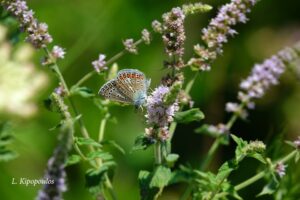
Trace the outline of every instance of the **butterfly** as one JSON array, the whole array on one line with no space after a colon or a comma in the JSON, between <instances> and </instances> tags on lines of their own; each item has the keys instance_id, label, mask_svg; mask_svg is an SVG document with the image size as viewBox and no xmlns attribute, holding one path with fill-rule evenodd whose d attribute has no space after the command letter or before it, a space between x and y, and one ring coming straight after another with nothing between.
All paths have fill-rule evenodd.
<instances>
[{"instance_id":1,"label":"butterfly","mask_svg":"<svg viewBox=\"0 0 300 200\"><path fill-rule=\"evenodd\" d=\"M117 77L111 80L106 83L100 88L99 93L101 95L105 98L111 100L123 103L132 104L137 108L138 108L145 104L147 96L147 91L150 85L151 81L150 79L146 79L146 76L140 71L136 69L124 69L117 72Z\"/></svg>"}]
</instances>

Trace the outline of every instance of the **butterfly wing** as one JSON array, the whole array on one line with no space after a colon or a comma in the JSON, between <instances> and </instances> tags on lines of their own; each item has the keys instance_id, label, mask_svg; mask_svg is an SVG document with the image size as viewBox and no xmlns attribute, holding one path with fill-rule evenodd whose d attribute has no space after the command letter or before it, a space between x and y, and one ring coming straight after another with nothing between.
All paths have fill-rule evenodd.
<instances>
[{"instance_id":1,"label":"butterfly wing","mask_svg":"<svg viewBox=\"0 0 300 200\"><path fill-rule=\"evenodd\" d=\"M141 71L134 69L123 69L118 72L116 80L117 80L117 85L118 87L124 94L125 95L131 99L134 100L135 96L138 92L142 92L146 93L148 86L148 82L146 79L145 75Z\"/></svg>"},{"instance_id":2,"label":"butterfly wing","mask_svg":"<svg viewBox=\"0 0 300 200\"><path fill-rule=\"evenodd\" d=\"M132 100L118 89L117 83L116 79L113 79L109 81L100 88L99 93L100 94L105 98L111 100L123 103L132 103Z\"/></svg>"}]
</instances>

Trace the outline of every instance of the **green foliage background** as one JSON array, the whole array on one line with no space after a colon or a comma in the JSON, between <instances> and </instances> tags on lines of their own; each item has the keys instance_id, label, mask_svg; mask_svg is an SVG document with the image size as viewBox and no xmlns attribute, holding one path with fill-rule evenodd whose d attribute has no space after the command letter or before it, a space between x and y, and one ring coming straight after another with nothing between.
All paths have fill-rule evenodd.
<instances>
[{"instance_id":1,"label":"green foliage background","mask_svg":"<svg viewBox=\"0 0 300 200\"><path fill-rule=\"evenodd\" d=\"M54 42L64 47L67 52L65 59L59 63L68 84L72 85L85 74L92 70L91 62L97 58L99 53L103 53L110 57L122 49L122 40L131 37L138 39L143 28L150 28L151 20L158 19L165 12L176 6L195 1L123 0L91 0L87 1L79 0L33 0L28 2L40 20L48 23L50 32L54 38ZM248 75L252 66L275 53L283 47L291 44L300 39L300 1L290 0L285 1L277 0L262 0L254 8L249 16L250 20L247 24L238 25L237 29L239 33L235 38L229 40L229 44L225 45L224 54L213 64L212 71L201 75L197 80L192 90L192 96L197 106L203 110L206 116L205 123L215 123L224 122L228 117L224 111L225 102L236 100L239 82ZM47 72L51 78L41 94L35 100L40 110L34 117L25 119L15 117L0 113L0 118L12 120L16 139L11 147L19 153L19 158L12 161L0 163L0 198L12 200L17 199L33 199L37 193L39 186L11 185L12 178L18 179L22 177L33 179L37 179L42 177L48 159L51 155L57 141L55 132L49 132L50 128L56 125L59 119L56 114L48 112L43 106L42 102L56 86L56 82L51 73ZM256 109L250 112L248 120L244 122L240 121L233 127L233 133L247 140L261 139L267 144L269 154L278 157L285 152L286 145L282 145L283 139L295 139L300 133L300 90L299 83L291 72L287 72L282 78L281 84L269 91L263 99L258 101ZM135 113L134 108L129 106L125 107L116 106L111 110L117 120L117 124L109 121L104 138L116 140L127 152L125 156L110 148L118 164L113 183L119 199L139 199L137 180L139 170L152 170L153 156L152 150L129 153L135 137L144 132L144 122L141 113ZM162 62L165 57L161 40L157 34L150 46L140 45L138 55L127 55L118 60L119 68L136 68L142 70L148 77L152 79L151 88L155 88L159 83L162 74L166 72L163 68ZM180 125L177 130L173 139L173 152L180 154L179 163L189 163L194 166L198 166L201 159L209 147L211 140L205 136L197 135L192 131L201 125L195 123L187 125ZM215 0L211 1L207 0L214 8L210 13L189 17L186 22L187 39L186 46L186 59L192 55L192 46L200 40L201 29L208 24L208 20L216 14L217 8L228 1ZM65 199L93 199L84 187L84 171L87 167L83 164L67 167L69 191L65 195ZM101 116L90 100L79 98L74 99L93 138L97 137ZM249 158L245 160L240 169L231 176L232 180L237 183L244 180L255 173L258 163ZM233 157L235 144L221 148L210 169L215 171L224 161ZM253 199L263 186L263 181L242 191L240 195L248 199ZM179 186L173 186L166 189L161 199L175 199L185 187ZM104 82L100 76L95 76L85 84L96 93ZM299 166L297 171L288 171L288 176L299 177ZM40 69L39 60L41 52L37 52L35 61ZM186 78L193 76L190 70L185 70ZM271 199L266 196L258 199Z\"/></svg>"}]
</instances>

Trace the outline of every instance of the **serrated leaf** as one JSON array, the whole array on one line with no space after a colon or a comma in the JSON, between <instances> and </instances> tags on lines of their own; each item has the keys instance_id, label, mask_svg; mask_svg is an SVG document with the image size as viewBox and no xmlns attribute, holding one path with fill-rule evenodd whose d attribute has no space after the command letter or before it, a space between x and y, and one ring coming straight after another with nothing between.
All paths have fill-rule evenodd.
<instances>
[{"instance_id":1,"label":"serrated leaf","mask_svg":"<svg viewBox=\"0 0 300 200\"><path fill-rule=\"evenodd\" d=\"M75 143L81 146L82 145L89 145L97 147L101 147L103 146L99 143L90 138L79 137L75 137Z\"/></svg>"},{"instance_id":2,"label":"serrated leaf","mask_svg":"<svg viewBox=\"0 0 300 200\"><path fill-rule=\"evenodd\" d=\"M101 144L104 145L109 145L113 147L123 154L125 154L125 150L118 144L113 140L105 140L107 141L102 141Z\"/></svg>"},{"instance_id":3,"label":"serrated leaf","mask_svg":"<svg viewBox=\"0 0 300 200\"><path fill-rule=\"evenodd\" d=\"M94 151L92 152L91 152L86 156L88 160L93 160L97 158L99 158L104 161L112 160L113 158L113 156L107 152L99 151Z\"/></svg>"},{"instance_id":4,"label":"serrated leaf","mask_svg":"<svg viewBox=\"0 0 300 200\"><path fill-rule=\"evenodd\" d=\"M163 188L163 187L167 186L172 176L171 170L169 168L162 166L158 166L155 170L153 174L152 178L150 182L150 188L155 187L159 188Z\"/></svg>"},{"instance_id":5,"label":"serrated leaf","mask_svg":"<svg viewBox=\"0 0 300 200\"><path fill-rule=\"evenodd\" d=\"M232 138L238 146L239 147L243 148L244 147L248 144L248 142L243 140L243 139L240 138L232 134L231 135Z\"/></svg>"},{"instance_id":6,"label":"serrated leaf","mask_svg":"<svg viewBox=\"0 0 300 200\"><path fill-rule=\"evenodd\" d=\"M274 193L277 189L279 185L279 184L274 178L270 181L272 182L270 182L265 186L264 187L261 192L256 196L258 197L264 195L269 195Z\"/></svg>"},{"instance_id":7,"label":"serrated leaf","mask_svg":"<svg viewBox=\"0 0 300 200\"><path fill-rule=\"evenodd\" d=\"M1 149L0 152L0 162L7 162L16 158L17 156L18 158L18 154L15 152L11 150L5 149Z\"/></svg>"},{"instance_id":8,"label":"serrated leaf","mask_svg":"<svg viewBox=\"0 0 300 200\"><path fill-rule=\"evenodd\" d=\"M87 87L72 87L70 91L71 93L71 95L80 95L82 97L87 98L94 97L95 95L91 89Z\"/></svg>"},{"instance_id":9,"label":"serrated leaf","mask_svg":"<svg viewBox=\"0 0 300 200\"><path fill-rule=\"evenodd\" d=\"M231 136L236 143L237 145L235 152L235 158L237 162L240 162L246 155L244 151L243 151L245 146L249 143L248 142L232 134L231 135Z\"/></svg>"},{"instance_id":10,"label":"serrated leaf","mask_svg":"<svg viewBox=\"0 0 300 200\"><path fill-rule=\"evenodd\" d=\"M265 160L264 156L258 153L255 153L247 156L254 158L259 161L263 163L264 164L266 164L266 160Z\"/></svg>"},{"instance_id":11,"label":"serrated leaf","mask_svg":"<svg viewBox=\"0 0 300 200\"><path fill-rule=\"evenodd\" d=\"M90 169L86 171L85 178L86 182L85 186L91 189L95 187L99 187L102 182L104 181L104 177L105 173L108 169L107 167L103 166L98 169Z\"/></svg>"},{"instance_id":12,"label":"serrated leaf","mask_svg":"<svg viewBox=\"0 0 300 200\"><path fill-rule=\"evenodd\" d=\"M117 165L115 161L107 161L103 163L103 166L108 167L106 168L111 168L116 166Z\"/></svg>"},{"instance_id":13,"label":"serrated leaf","mask_svg":"<svg viewBox=\"0 0 300 200\"><path fill-rule=\"evenodd\" d=\"M132 151L143 150L147 149L147 148L153 144L154 144L155 141L154 140L143 135L139 135L141 136L137 136L135 140L134 147L133 145Z\"/></svg>"},{"instance_id":14,"label":"serrated leaf","mask_svg":"<svg viewBox=\"0 0 300 200\"><path fill-rule=\"evenodd\" d=\"M9 161L16 158L18 155L15 151L8 149L7 146L8 145L13 141L13 132L10 123L6 122L1 122L0 120L0 162L3 161Z\"/></svg>"},{"instance_id":15,"label":"serrated leaf","mask_svg":"<svg viewBox=\"0 0 300 200\"><path fill-rule=\"evenodd\" d=\"M222 181L229 176L231 172L237 168L237 163L233 160L229 161L228 161L223 164L219 169L216 177L216 180L220 182Z\"/></svg>"},{"instance_id":16,"label":"serrated leaf","mask_svg":"<svg viewBox=\"0 0 300 200\"><path fill-rule=\"evenodd\" d=\"M202 113L199 108L193 108L191 109L186 111L178 112L175 114L174 119L176 122L181 123L189 123L195 121L200 121L205 118L204 117L203 111Z\"/></svg>"},{"instance_id":17,"label":"serrated leaf","mask_svg":"<svg viewBox=\"0 0 300 200\"><path fill-rule=\"evenodd\" d=\"M81 161L81 157L78 155L72 154L74 155L70 155L67 160L65 166L68 166L76 164L80 162Z\"/></svg>"}]
</instances>

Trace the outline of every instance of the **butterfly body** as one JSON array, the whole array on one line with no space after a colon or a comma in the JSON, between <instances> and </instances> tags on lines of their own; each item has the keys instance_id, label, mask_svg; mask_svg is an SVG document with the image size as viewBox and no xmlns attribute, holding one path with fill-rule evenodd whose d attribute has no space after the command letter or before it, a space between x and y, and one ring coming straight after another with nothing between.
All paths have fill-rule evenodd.
<instances>
[{"instance_id":1,"label":"butterfly body","mask_svg":"<svg viewBox=\"0 0 300 200\"><path fill-rule=\"evenodd\" d=\"M100 89L99 94L103 96L104 98L123 103L132 104L136 107L140 107L141 106L145 103L147 96L147 91L150 85L150 80L147 80L145 76L141 71L134 69L123 69L118 72L117 77L109 81L103 85Z\"/></svg>"}]
</instances>

